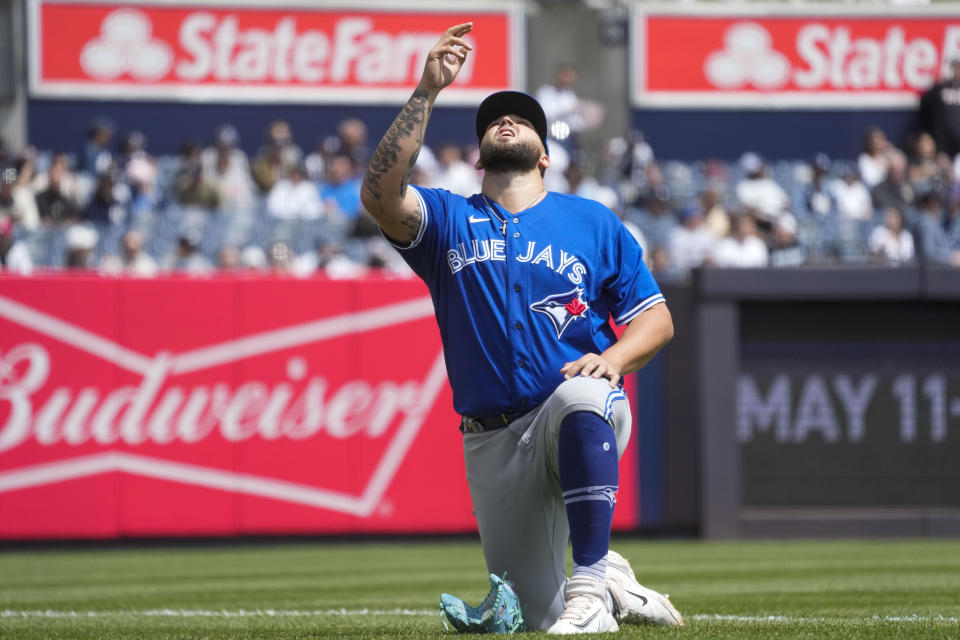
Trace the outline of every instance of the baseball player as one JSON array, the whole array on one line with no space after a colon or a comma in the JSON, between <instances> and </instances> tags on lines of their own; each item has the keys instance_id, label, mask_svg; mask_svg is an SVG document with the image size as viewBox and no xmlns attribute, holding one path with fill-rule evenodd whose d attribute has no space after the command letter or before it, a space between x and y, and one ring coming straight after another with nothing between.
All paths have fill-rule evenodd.
<instances>
[{"instance_id":1,"label":"baseball player","mask_svg":"<svg viewBox=\"0 0 960 640\"><path fill-rule=\"evenodd\" d=\"M658 287L644 265L640 247L612 212L596 202L545 190L542 175L550 165L545 114L536 100L524 93L505 91L488 96L477 109L476 124L483 178L481 193L468 197L408 185L437 94L454 80L472 49L464 37L473 28L470 22L449 28L428 55L421 81L373 153L361 190L364 205L432 294L456 410L460 413L466 472L492 588L482 605L472 608L453 596L442 595L441 606L447 620L461 631L516 631L525 628L564 634L618 630L618 622L681 625L682 619L667 597L638 584L628 562L607 547L618 486L618 459L627 445L632 423L621 379L645 365L673 335L672 320ZM573 544L574 575L565 578L565 555L568 538ZM609 319L628 326L618 341L609 324Z\"/></svg>"}]
</instances>

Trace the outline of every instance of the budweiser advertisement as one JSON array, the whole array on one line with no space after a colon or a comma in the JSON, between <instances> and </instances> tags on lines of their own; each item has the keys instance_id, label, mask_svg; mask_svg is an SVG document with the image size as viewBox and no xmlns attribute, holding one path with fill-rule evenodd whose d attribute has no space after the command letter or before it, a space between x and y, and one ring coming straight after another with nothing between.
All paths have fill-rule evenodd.
<instances>
[{"instance_id":1,"label":"budweiser advertisement","mask_svg":"<svg viewBox=\"0 0 960 640\"><path fill-rule=\"evenodd\" d=\"M47 276L31 278L0 277L0 538L9 539L470 531L476 526L464 475L461 443L430 299L422 283L374 278L355 281L234 278L139 280ZM615 526L622 529L638 525L635 449L631 446L624 459Z\"/></svg>"},{"instance_id":2,"label":"budweiser advertisement","mask_svg":"<svg viewBox=\"0 0 960 640\"><path fill-rule=\"evenodd\" d=\"M784 5L755 7L702 5L689 9L644 10L639 5L633 16L632 84L634 105L644 107L739 107L758 108L781 107L902 108L916 106L918 95L946 74L950 60L960 57L960 11L950 6L887 8L872 6L835 8L823 3L802 8Z\"/></svg>"},{"instance_id":3,"label":"budweiser advertisement","mask_svg":"<svg viewBox=\"0 0 960 640\"><path fill-rule=\"evenodd\" d=\"M476 28L466 37L474 51L453 85L444 92L444 103L474 103L492 91L523 85L522 12L512 4L497 3L498 9L463 12L401 2L379 4L389 9L372 8L372 3L285 2L280 4L239 0L235 2L90 2L30 0L30 94L40 97L252 102L403 103L419 80L426 54L448 26L473 20Z\"/></svg>"}]
</instances>

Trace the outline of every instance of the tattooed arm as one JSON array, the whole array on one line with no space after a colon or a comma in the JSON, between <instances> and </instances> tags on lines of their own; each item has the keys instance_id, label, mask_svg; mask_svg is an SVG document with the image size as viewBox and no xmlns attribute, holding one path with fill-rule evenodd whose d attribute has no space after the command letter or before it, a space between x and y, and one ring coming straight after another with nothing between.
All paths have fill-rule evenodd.
<instances>
[{"instance_id":1,"label":"tattooed arm","mask_svg":"<svg viewBox=\"0 0 960 640\"><path fill-rule=\"evenodd\" d=\"M409 243L417 236L422 219L422 215L417 198L407 189L412 171L423 143L426 126L436 98L440 91L453 81L466 59L470 46L462 37L472 29L472 23L466 23L449 28L428 55L423 74L417 88L381 140L372 157L364 179L361 194L363 204L389 237L400 243Z\"/></svg>"}]
</instances>

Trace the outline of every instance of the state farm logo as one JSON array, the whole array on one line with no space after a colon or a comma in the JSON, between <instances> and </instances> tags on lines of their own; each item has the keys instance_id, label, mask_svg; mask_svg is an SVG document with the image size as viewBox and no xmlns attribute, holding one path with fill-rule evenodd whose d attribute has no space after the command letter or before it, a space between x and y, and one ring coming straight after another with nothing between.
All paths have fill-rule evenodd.
<instances>
[{"instance_id":1,"label":"state farm logo","mask_svg":"<svg viewBox=\"0 0 960 640\"><path fill-rule=\"evenodd\" d=\"M872 90L877 91L923 91L946 72L950 60L960 56L960 25L948 24L942 27L942 39L938 44L918 29L912 38L902 25L891 22L885 31L867 30L870 21L850 21L846 23L825 19L801 23L795 27L770 22L770 29L757 22L734 22L723 32L723 48L705 54L702 65L703 77L713 88L733 91L742 89L818 91Z\"/></svg>"},{"instance_id":2,"label":"state farm logo","mask_svg":"<svg viewBox=\"0 0 960 640\"><path fill-rule=\"evenodd\" d=\"M281 380L248 379L230 383L231 376L208 376L205 382L184 384L180 377L325 340L333 340L433 317L431 299L421 298L255 334L178 353L143 354L15 300L0 296L0 317L135 375L137 383L104 389L91 385L50 384L56 366L47 344L38 341L13 344L0 353L0 455L30 443L41 447L99 445L104 452L0 471L0 493L110 472L125 473L259 496L366 517L375 510L447 380L441 352L432 358L423 379L370 381L358 379L331 380L311 372L307 360L294 354L286 359ZM213 439L233 443L256 439L263 441L326 439L331 443L356 441L367 453L382 452L361 485L350 492L294 483L280 477L264 477L144 455L135 452L140 445L197 445ZM75 361L60 368L83 369ZM124 444L125 452L110 450ZM282 461L275 474L283 476Z\"/></svg>"},{"instance_id":3,"label":"state farm logo","mask_svg":"<svg viewBox=\"0 0 960 640\"><path fill-rule=\"evenodd\" d=\"M713 53L705 60L704 70L707 78L716 87L726 89L735 89L751 85L760 89L774 89L782 86L789 80L790 64L786 57L772 48L772 39L768 31L757 23L738 23L729 28L724 35L724 49Z\"/></svg>"},{"instance_id":4,"label":"state farm logo","mask_svg":"<svg viewBox=\"0 0 960 640\"><path fill-rule=\"evenodd\" d=\"M364 16L345 15L332 21L330 29L301 28L296 16L288 15L278 19L247 12L242 16L213 10L183 12L176 34L166 34L167 41L155 35L149 14L136 9L120 8L109 13L100 24L100 34L83 47L79 56L80 67L87 76L100 81L112 81L124 76L146 83L168 78L186 82L377 84L413 84L419 79L423 57L436 41L436 32L388 31L376 28L373 20ZM473 65L469 64L458 74L457 85L470 83ZM474 38L468 35L465 39L476 47Z\"/></svg>"},{"instance_id":5,"label":"state farm logo","mask_svg":"<svg viewBox=\"0 0 960 640\"><path fill-rule=\"evenodd\" d=\"M169 45L161 40L152 38L152 25L146 14L134 9L124 8L113 11L103 20L100 30L100 37L90 41L83 48L80 55L80 63L84 71L92 77L101 80L113 80L127 73L137 80L154 81L167 75L173 65L173 52Z\"/></svg>"}]
</instances>

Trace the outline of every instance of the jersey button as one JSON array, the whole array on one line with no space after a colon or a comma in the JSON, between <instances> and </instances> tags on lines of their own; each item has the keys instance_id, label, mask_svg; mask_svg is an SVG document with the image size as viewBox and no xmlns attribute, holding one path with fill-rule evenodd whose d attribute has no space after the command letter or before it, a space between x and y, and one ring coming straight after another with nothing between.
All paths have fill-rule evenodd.
<instances>
[{"instance_id":1,"label":"jersey button","mask_svg":"<svg viewBox=\"0 0 960 640\"><path fill-rule=\"evenodd\" d=\"M516 224L519 223L519 218L515 217L512 220L512 222Z\"/></svg>"},{"instance_id":2,"label":"jersey button","mask_svg":"<svg viewBox=\"0 0 960 640\"><path fill-rule=\"evenodd\" d=\"M523 329L523 324L519 321L518 320L515 324L515 328L519 330Z\"/></svg>"},{"instance_id":3,"label":"jersey button","mask_svg":"<svg viewBox=\"0 0 960 640\"><path fill-rule=\"evenodd\" d=\"M514 287L514 291L518 293L521 291L521 285L517 284L515 284Z\"/></svg>"},{"instance_id":4,"label":"jersey button","mask_svg":"<svg viewBox=\"0 0 960 640\"><path fill-rule=\"evenodd\" d=\"M513 235L514 238L518 238L520 237L520 233L519 232L515 232Z\"/></svg>"}]
</instances>

